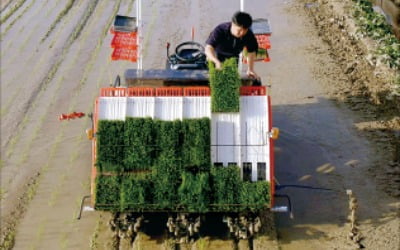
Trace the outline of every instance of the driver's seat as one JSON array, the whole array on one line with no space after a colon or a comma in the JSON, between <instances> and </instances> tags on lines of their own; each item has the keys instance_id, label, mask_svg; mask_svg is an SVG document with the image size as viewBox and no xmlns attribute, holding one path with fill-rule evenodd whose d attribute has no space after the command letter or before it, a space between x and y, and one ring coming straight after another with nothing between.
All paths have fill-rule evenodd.
<instances>
[{"instance_id":1,"label":"driver's seat","mask_svg":"<svg viewBox=\"0 0 400 250\"><path fill-rule=\"evenodd\" d=\"M179 56L188 60L189 61L195 61L199 54L200 54L204 53L196 49L184 49L179 52Z\"/></svg>"},{"instance_id":2,"label":"driver's seat","mask_svg":"<svg viewBox=\"0 0 400 250\"><path fill-rule=\"evenodd\" d=\"M170 56L168 50L170 45L167 45L167 58L168 56L167 65L167 69L177 70L186 69L207 69L206 55L205 55L203 46L197 43L193 42L184 42L177 46L174 54Z\"/></svg>"}]
</instances>

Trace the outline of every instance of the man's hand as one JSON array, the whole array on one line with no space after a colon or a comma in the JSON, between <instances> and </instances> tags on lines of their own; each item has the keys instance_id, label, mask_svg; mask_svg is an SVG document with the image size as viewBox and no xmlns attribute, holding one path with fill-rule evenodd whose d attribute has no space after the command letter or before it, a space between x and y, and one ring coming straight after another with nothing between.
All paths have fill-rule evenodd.
<instances>
[{"instance_id":1,"label":"man's hand","mask_svg":"<svg viewBox=\"0 0 400 250\"><path fill-rule=\"evenodd\" d=\"M222 68L222 64L218 59L215 63L215 65L216 69L221 70Z\"/></svg>"},{"instance_id":2,"label":"man's hand","mask_svg":"<svg viewBox=\"0 0 400 250\"><path fill-rule=\"evenodd\" d=\"M215 51L213 47L211 45L207 44L205 47L205 53L207 57L207 60L214 62L216 69L221 70L222 68L222 64L218 59L215 53Z\"/></svg>"},{"instance_id":3,"label":"man's hand","mask_svg":"<svg viewBox=\"0 0 400 250\"><path fill-rule=\"evenodd\" d=\"M259 79L259 76L255 73L254 68L254 64L256 53L254 52L250 52L252 53L248 53L247 58L248 67L247 71L247 75L250 77L257 79Z\"/></svg>"},{"instance_id":4,"label":"man's hand","mask_svg":"<svg viewBox=\"0 0 400 250\"><path fill-rule=\"evenodd\" d=\"M247 76L248 76L255 79L259 79L260 77L256 74L257 73L252 70L248 69L247 72Z\"/></svg>"}]
</instances>

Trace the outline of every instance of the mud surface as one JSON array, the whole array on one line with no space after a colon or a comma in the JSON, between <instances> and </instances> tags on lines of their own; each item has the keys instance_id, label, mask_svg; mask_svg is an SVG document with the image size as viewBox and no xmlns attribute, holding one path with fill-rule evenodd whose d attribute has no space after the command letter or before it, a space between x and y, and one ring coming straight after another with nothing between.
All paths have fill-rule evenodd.
<instances>
[{"instance_id":1,"label":"mud surface","mask_svg":"<svg viewBox=\"0 0 400 250\"><path fill-rule=\"evenodd\" d=\"M393 157L396 153L396 139L395 134L399 129L399 109L398 100L389 101L386 82L391 73L382 67L374 67L366 62L368 41L354 39L351 35L354 31L351 18L347 15L345 6L337 2L323 1L296 2L290 1L283 4L272 5L277 9L270 10L280 14L276 18L287 17L287 22L274 21L272 15L272 23L279 23L271 40L275 46L271 49L272 62L267 69L272 78L272 95L275 101L274 119L275 125L281 128L282 132L277 144L277 179L283 185L305 185L309 188L296 188L288 187L279 192L290 194L294 205L295 220L290 220L285 216L277 216L278 237L282 249L352 249L363 246L369 249L397 249L399 241L398 193L399 188L398 159ZM360 231L360 240L356 243L348 239L350 231L347 189L352 189L358 200L357 221ZM319 187L331 189L331 191L317 190L309 187ZM282 76L281 71L289 73ZM282 32L282 37L276 34Z\"/></svg>"},{"instance_id":2,"label":"mud surface","mask_svg":"<svg viewBox=\"0 0 400 250\"><path fill-rule=\"evenodd\" d=\"M399 245L399 142L396 136L400 132L398 103L388 97L388 87L384 84L391 73L378 65L366 62L369 41L347 39L354 30L350 17L342 24L345 6L336 3L331 9L328 1L309 1L310 5L295 0L248 0L244 9L256 17L269 18L273 28L271 56L272 60L269 64L257 63L256 69L265 84L271 84L274 126L281 128L281 135L276 144L276 177L281 185L303 185L307 188L286 187L278 191L282 194L290 194L295 216L292 221L286 213L275 216L278 243L274 236L255 239L254 249L276 248L287 249L353 249L359 245L348 239L350 230L348 200L345 189L352 189L358 200L357 219L361 244L368 249L396 249ZM68 1L13 0L1 2L1 17L13 12L0 26L1 36L1 170L1 230L2 244L15 242L15 249L113 249L115 242L108 226L110 214L97 212L84 212L81 220L76 220L82 197L90 192L89 182L91 158L90 143L83 132L91 125L88 118L59 122L58 115L75 111L92 113L94 100L100 88L112 83L117 74L122 75L127 68L136 68L135 64L124 61L111 61L111 35L107 32L115 14L135 16L134 0L99 1L93 0L75 0L69 8ZM203 42L213 27L220 22L229 20L233 12L239 9L239 1L233 5L231 1L180 0L176 1L151 0L143 2L143 41L144 69L165 68L165 44L170 41L172 49L182 41L190 40L191 27L195 27L195 40ZM190 248L199 249L232 249L231 242L223 239L205 238ZM141 235L142 240L152 249L166 249L165 243L158 239L148 239L146 235Z\"/></svg>"}]
</instances>

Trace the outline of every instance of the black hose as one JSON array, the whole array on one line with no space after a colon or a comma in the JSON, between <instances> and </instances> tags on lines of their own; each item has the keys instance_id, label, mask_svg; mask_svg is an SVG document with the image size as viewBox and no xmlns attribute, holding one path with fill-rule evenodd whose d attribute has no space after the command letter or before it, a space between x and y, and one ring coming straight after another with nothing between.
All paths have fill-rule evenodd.
<instances>
[{"instance_id":1,"label":"black hose","mask_svg":"<svg viewBox=\"0 0 400 250\"><path fill-rule=\"evenodd\" d=\"M274 197L279 198L286 198L288 203L288 208L291 220L292 219L294 218L293 209L290 197L288 195L284 194L274 194Z\"/></svg>"},{"instance_id":2,"label":"black hose","mask_svg":"<svg viewBox=\"0 0 400 250\"><path fill-rule=\"evenodd\" d=\"M82 213L83 209L83 207L85 199L92 197L89 195L87 195L83 197L81 203L79 215L78 214L77 220L80 220L81 218Z\"/></svg>"}]
</instances>

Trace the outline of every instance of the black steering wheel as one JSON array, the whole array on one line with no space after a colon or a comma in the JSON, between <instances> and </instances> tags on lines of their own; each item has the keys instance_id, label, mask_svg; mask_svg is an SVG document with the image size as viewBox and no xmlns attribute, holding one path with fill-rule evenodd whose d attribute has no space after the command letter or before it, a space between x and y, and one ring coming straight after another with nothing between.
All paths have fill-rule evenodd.
<instances>
[{"instance_id":1,"label":"black steering wheel","mask_svg":"<svg viewBox=\"0 0 400 250\"><path fill-rule=\"evenodd\" d=\"M197 61L201 59L205 56L204 49L204 47L200 44L196 42L190 41L186 42L184 42L180 44L176 47L175 54L176 58L182 62L184 63L188 63Z\"/></svg>"}]
</instances>

